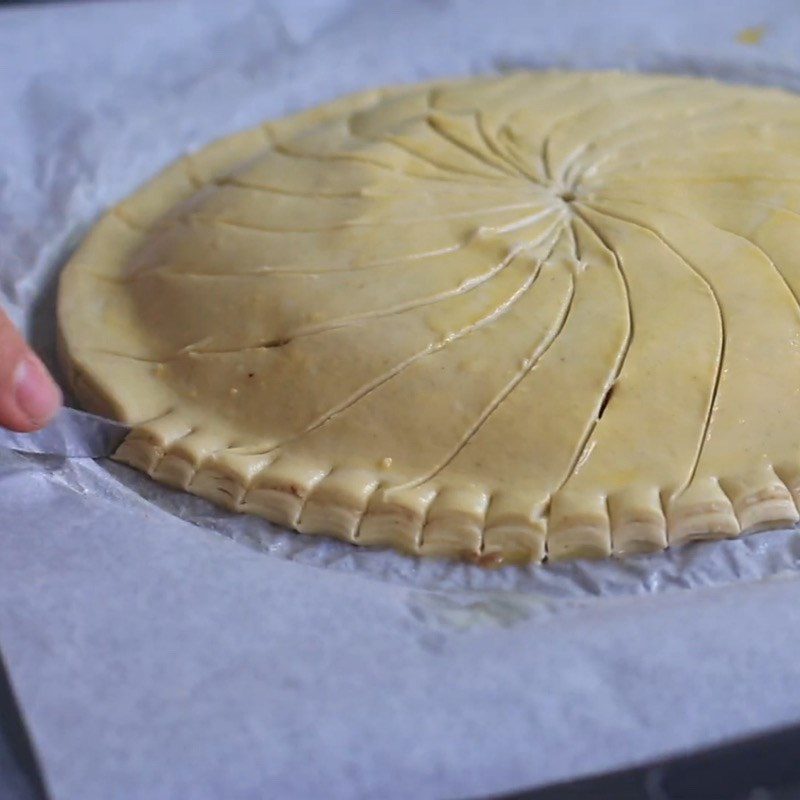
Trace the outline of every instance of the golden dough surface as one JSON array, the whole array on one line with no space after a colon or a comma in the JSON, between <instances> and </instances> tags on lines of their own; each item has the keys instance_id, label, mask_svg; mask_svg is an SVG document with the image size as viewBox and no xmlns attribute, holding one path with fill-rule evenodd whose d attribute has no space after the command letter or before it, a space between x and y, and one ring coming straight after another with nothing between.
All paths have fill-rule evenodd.
<instances>
[{"instance_id":1,"label":"golden dough surface","mask_svg":"<svg viewBox=\"0 0 800 800\"><path fill-rule=\"evenodd\" d=\"M115 456L161 481L298 530L409 552L495 564L652 551L690 539L724 537L797 522L800 475L800 99L789 93L678 76L539 71L365 92L232 136L178 161L103 217L64 270L59 293L60 347L73 389L84 406L127 422L134 428Z\"/></svg>"}]
</instances>

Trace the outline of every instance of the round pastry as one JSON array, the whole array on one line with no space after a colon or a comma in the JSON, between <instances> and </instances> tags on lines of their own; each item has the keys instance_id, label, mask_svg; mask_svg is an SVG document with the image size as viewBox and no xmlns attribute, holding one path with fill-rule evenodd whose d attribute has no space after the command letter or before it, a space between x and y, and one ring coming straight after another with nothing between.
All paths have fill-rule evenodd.
<instances>
[{"instance_id":1,"label":"round pastry","mask_svg":"<svg viewBox=\"0 0 800 800\"><path fill-rule=\"evenodd\" d=\"M133 426L115 457L171 485L298 530L420 554L473 559L485 564L642 552L695 538L723 537L797 522L800 473L800 100L787 92L662 75L541 72L370 91L233 136L178 161L103 217L65 269L59 290L61 351L73 389L83 405Z\"/></svg>"}]
</instances>

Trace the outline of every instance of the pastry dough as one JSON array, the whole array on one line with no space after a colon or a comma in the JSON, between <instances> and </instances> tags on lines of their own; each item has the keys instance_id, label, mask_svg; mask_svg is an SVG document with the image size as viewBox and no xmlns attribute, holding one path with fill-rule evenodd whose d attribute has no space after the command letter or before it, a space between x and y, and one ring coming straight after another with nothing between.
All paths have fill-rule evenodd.
<instances>
[{"instance_id":1,"label":"pastry dough","mask_svg":"<svg viewBox=\"0 0 800 800\"><path fill-rule=\"evenodd\" d=\"M800 101L789 93L680 77L600 73L541 72L367 92L221 140L179 161L104 216L66 267L59 290L61 349L73 388L84 406L134 426L115 457L167 483L301 531L419 554L465 558L488 564L643 552L692 539L722 537L797 522L800 476Z\"/></svg>"}]
</instances>

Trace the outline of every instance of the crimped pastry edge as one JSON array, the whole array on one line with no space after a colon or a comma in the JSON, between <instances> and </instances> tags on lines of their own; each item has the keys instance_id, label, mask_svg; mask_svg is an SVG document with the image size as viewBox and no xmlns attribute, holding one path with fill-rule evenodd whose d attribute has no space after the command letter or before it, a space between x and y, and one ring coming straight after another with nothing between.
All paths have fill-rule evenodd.
<instances>
[{"instance_id":1,"label":"crimped pastry edge","mask_svg":"<svg viewBox=\"0 0 800 800\"><path fill-rule=\"evenodd\" d=\"M397 492L381 485L377 472L318 466L278 457L262 466L252 465L248 482L246 470L225 462L226 454L218 454L194 464L176 452L176 442L160 445L139 429L134 429L113 458L143 471L158 480L236 511L261 516L272 522L310 534L325 534L356 545L389 546L407 554L453 558L489 566L536 563L574 558L598 558L656 551L685 542L726 538L796 523L800 518L794 493L773 467L763 467L745 476L726 480L710 479L664 504L656 487L624 491L610 497L557 493L546 508L532 506L523 496L453 486L425 487Z\"/></svg>"}]
</instances>

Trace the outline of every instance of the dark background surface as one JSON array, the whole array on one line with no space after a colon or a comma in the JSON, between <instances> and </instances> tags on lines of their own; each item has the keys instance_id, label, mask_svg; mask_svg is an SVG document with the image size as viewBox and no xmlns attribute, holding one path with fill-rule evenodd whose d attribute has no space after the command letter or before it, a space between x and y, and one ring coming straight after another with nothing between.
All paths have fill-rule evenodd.
<instances>
[{"instance_id":1,"label":"dark background surface","mask_svg":"<svg viewBox=\"0 0 800 800\"><path fill-rule=\"evenodd\" d=\"M31 747L18 710L9 682L5 665L0 656L0 800L46 800L46 794Z\"/></svg>"}]
</instances>

